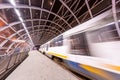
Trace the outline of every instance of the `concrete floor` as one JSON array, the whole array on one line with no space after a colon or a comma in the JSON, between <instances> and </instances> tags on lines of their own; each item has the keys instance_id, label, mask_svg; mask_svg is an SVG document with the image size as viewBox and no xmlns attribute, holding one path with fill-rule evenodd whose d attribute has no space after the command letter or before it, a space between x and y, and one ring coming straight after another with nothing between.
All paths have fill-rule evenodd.
<instances>
[{"instance_id":1,"label":"concrete floor","mask_svg":"<svg viewBox=\"0 0 120 80\"><path fill-rule=\"evenodd\" d=\"M29 56L27 58L24 62L19 65L21 66L19 66L14 70L16 71L11 72L13 73L9 75L11 76L7 76L9 77L5 79L8 80L80 80L77 78L66 70L65 70L62 68L57 64L51 60L49 59L48 58L37 51L31 51L30 53L29 51Z\"/></svg>"}]
</instances>

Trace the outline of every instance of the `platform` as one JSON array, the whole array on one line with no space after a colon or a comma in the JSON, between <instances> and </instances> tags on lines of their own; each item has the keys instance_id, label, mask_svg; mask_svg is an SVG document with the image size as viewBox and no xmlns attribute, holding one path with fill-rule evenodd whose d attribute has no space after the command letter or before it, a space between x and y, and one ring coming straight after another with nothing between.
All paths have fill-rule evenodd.
<instances>
[{"instance_id":1,"label":"platform","mask_svg":"<svg viewBox=\"0 0 120 80\"><path fill-rule=\"evenodd\" d=\"M54 62L42 54L37 51L31 51L30 53L29 51L29 55L25 60L25 61L18 66L6 79L7 80L81 80L79 79L71 73L68 71L64 69Z\"/></svg>"}]
</instances>

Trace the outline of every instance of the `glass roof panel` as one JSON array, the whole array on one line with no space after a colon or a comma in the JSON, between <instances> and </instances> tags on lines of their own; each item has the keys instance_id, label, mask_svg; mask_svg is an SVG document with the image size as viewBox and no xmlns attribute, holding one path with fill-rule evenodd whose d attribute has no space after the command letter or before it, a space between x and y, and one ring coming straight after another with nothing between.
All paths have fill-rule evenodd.
<instances>
[{"instance_id":1,"label":"glass roof panel","mask_svg":"<svg viewBox=\"0 0 120 80\"><path fill-rule=\"evenodd\" d=\"M40 10L36 10L32 9L32 18L36 19L40 19Z\"/></svg>"},{"instance_id":2,"label":"glass roof panel","mask_svg":"<svg viewBox=\"0 0 120 80\"><path fill-rule=\"evenodd\" d=\"M1 17L1 14L0 17L0 28L6 26L7 25L5 20Z\"/></svg>"},{"instance_id":3,"label":"glass roof panel","mask_svg":"<svg viewBox=\"0 0 120 80\"><path fill-rule=\"evenodd\" d=\"M62 5L61 2L58 1L60 0L56 1L58 0L55 0L54 7L53 5L52 12L57 13L61 6Z\"/></svg>"},{"instance_id":4,"label":"glass roof panel","mask_svg":"<svg viewBox=\"0 0 120 80\"><path fill-rule=\"evenodd\" d=\"M48 12L42 11L42 15L41 18L43 19L47 19L47 18L49 14Z\"/></svg>"},{"instance_id":5,"label":"glass roof panel","mask_svg":"<svg viewBox=\"0 0 120 80\"><path fill-rule=\"evenodd\" d=\"M8 40L4 45L3 47L9 47L9 45L13 42L10 40Z\"/></svg>"},{"instance_id":6,"label":"glass roof panel","mask_svg":"<svg viewBox=\"0 0 120 80\"><path fill-rule=\"evenodd\" d=\"M53 4L53 1L55 0L44 0L43 8L49 10L50 10Z\"/></svg>"},{"instance_id":7,"label":"glass roof panel","mask_svg":"<svg viewBox=\"0 0 120 80\"><path fill-rule=\"evenodd\" d=\"M51 14L50 15L48 19L48 20L52 21L54 19L55 15Z\"/></svg>"},{"instance_id":8,"label":"glass roof panel","mask_svg":"<svg viewBox=\"0 0 120 80\"><path fill-rule=\"evenodd\" d=\"M28 27L32 27L32 22L30 21L26 21L28 22L24 22L27 28Z\"/></svg>"},{"instance_id":9,"label":"glass roof panel","mask_svg":"<svg viewBox=\"0 0 120 80\"><path fill-rule=\"evenodd\" d=\"M21 30L19 29L23 29L23 28L22 24L19 24L12 26L16 31Z\"/></svg>"},{"instance_id":10,"label":"glass roof panel","mask_svg":"<svg viewBox=\"0 0 120 80\"><path fill-rule=\"evenodd\" d=\"M25 19L30 19L31 18L30 14L30 10L26 8L20 8L19 11L21 15L22 18Z\"/></svg>"},{"instance_id":11,"label":"glass roof panel","mask_svg":"<svg viewBox=\"0 0 120 80\"><path fill-rule=\"evenodd\" d=\"M29 5L29 0L16 0L14 1L18 4L22 4Z\"/></svg>"},{"instance_id":12,"label":"glass roof panel","mask_svg":"<svg viewBox=\"0 0 120 80\"><path fill-rule=\"evenodd\" d=\"M9 23L17 21L19 21L18 17L15 12L14 9L10 8L8 9L4 9L0 10L0 14L3 19L5 19L6 22Z\"/></svg>"},{"instance_id":13,"label":"glass roof panel","mask_svg":"<svg viewBox=\"0 0 120 80\"><path fill-rule=\"evenodd\" d=\"M31 0L31 5L34 6L41 7L42 1L43 0Z\"/></svg>"},{"instance_id":14,"label":"glass roof panel","mask_svg":"<svg viewBox=\"0 0 120 80\"><path fill-rule=\"evenodd\" d=\"M26 33L27 32L23 31L18 34L22 35Z\"/></svg>"},{"instance_id":15,"label":"glass roof panel","mask_svg":"<svg viewBox=\"0 0 120 80\"><path fill-rule=\"evenodd\" d=\"M44 21L40 21L40 25L43 25L47 22Z\"/></svg>"},{"instance_id":16,"label":"glass roof panel","mask_svg":"<svg viewBox=\"0 0 120 80\"><path fill-rule=\"evenodd\" d=\"M28 29L28 31L32 31L32 27Z\"/></svg>"},{"instance_id":17,"label":"glass roof panel","mask_svg":"<svg viewBox=\"0 0 120 80\"><path fill-rule=\"evenodd\" d=\"M113 1L109 0L104 0L100 2L98 2L99 4L94 7L93 7L91 11L92 11L93 16L100 15L98 14L102 13L110 8L111 8L111 2Z\"/></svg>"},{"instance_id":18,"label":"glass roof panel","mask_svg":"<svg viewBox=\"0 0 120 80\"><path fill-rule=\"evenodd\" d=\"M35 29L33 30L38 30L38 26L33 28Z\"/></svg>"},{"instance_id":19,"label":"glass roof panel","mask_svg":"<svg viewBox=\"0 0 120 80\"><path fill-rule=\"evenodd\" d=\"M0 3L9 3L9 0L0 0Z\"/></svg>"},{"instance_id":20,"label":"glass roof panel","mask_svg":"<svg viewBox=\"0 0 120 80\"><path fill-rule=\"evenodd\" d=\"M17 34L11 38L11 40L15 40L19 37L21 37Z\"/></svg>"},{"instance_id":21,"label":"glass roof panel","mask_svg":"<svg viewBox=\"0 0 120 80\"><path fill-rule=\"evenodd\" d=\"M15 33L12 29L8 28L2 31L0 31L0 35L7 38L8 37L12 34Z\"/></svg>"},{"instance_id":22,"label":"glass roof panel","mask_svg":"<svg viewBox=\"0 0 120 80\"><path fill-rule=\"evenodd\" d=\"M6 39L0 36L0 43L1 43Z\"/></svg>"},{"instance_id":23,"label":"glass roof panel","mask_svg":"<svg viewBox=\"0 0 120 80\"><path fill-rule=\"evenodd\" d=\"M39 25L39 21L33 21L33 26Z\"/></svg>"}]
</instances>

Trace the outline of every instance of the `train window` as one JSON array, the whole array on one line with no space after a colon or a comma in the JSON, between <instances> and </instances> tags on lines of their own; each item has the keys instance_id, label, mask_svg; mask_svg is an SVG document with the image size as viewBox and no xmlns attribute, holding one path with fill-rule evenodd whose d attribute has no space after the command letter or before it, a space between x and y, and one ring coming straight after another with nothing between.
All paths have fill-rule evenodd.
<instances>
[{"instance_id":1,"label":"train window","mask_svg":"<svg viewBox=\"0 0 120 80\"><path fill-rule=\"evenodd\" d=\"M92 43L99 42L104 42L111 41L120 40L120 38L118 34L117 30L115 26L115 24L110 24L112 25L109 25L105 27L95 30L87 32L87 36L90 42L94 42Z\"/></svg>"},{"instance_id":2,"label":"train window","mask_svg":"<svg viewBox=\"0 0 120 80\"><path fill-rule=\"evenodd\" d=\"M55 46L62 46L63 42L64 41L57 41L56 43L55 41Z\"/></svg>"},{"instance_id":3,"label":"train window","mask_svg":"<svg viewBox=\"0 0 120 80\"><path fill-rule=\"evenodd\" d=\"M71 53L74 54L87 55L88 55L88 51L87 44L85 36L85 33L79 33L81 34L74 35L70 37L71 47Z\"/></svg>"},{"instance_id":4,"label":"train window","mask_svg":"<svg viewBox=\"0 0 120 80\"><path fill-rule=\"evenodd\" d=\"M59 37L55 39L50 43L50 47L62 46L63 44L63 36L59 36Z\"/></svg>"},{"instance_id":5,"label":"train window","mask_svg":"<svg viewBox=\"0 0 120 80\"><path fill-rule=\"evenodd\" d=\"M50 42L50 47L54 47L54 43L52 42Z\"/></svg>"},{"instance_id":6,"label":"train window","mask_svg":"<svg viewBox=\"0 0 120 80\"><path fill-rule=\"evenodd\" d=\"M58 37L56 41L57 45L58 46L62 46L63 44L63 35L62 35Z\"/></svg>"}]
</instances>

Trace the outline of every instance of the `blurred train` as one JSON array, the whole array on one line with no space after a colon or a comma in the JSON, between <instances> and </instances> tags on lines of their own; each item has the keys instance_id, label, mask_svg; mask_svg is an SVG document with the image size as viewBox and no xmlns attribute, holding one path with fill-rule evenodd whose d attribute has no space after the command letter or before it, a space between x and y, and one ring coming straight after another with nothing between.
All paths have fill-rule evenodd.
<instances>
[{"instance_id":1,"label":"blurred train","mask_svg":"<svg viewBox=\"0 0 120 80\"><path fill-rule=\"evenodd\" d=\"M46 55L51 58L57 58L63 61L67 66L69 68L74 71L87 77L93 80L120 80L120 35L120 22L118 19L118 25L119 27L116 27L116 24L113 17L112 10L109 10L95 17L94 18L79 25L61 34L55 38L42 45L39 50Z\"/></svg>"}]
</instances>

